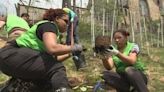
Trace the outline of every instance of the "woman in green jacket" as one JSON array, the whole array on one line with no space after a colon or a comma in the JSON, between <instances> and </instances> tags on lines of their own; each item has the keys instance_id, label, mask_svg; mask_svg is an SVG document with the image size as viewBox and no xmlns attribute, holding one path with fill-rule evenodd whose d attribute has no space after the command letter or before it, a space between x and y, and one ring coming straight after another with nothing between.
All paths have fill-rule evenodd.
<instances>
[{"instance_id":1,"label":"woman in green jacket","mask_svg":"<svg viewBox=\"0 0 164 92\"><path fill-rule=\"evenodd\" d=\"M49 81L52 85L53 89L58 91L53 91L56 92L71 92L69 91L65 91L70 88L69 87L68 80L67 81L66 71L62 61L70 57L70 53L74 52L75 51L82 51L82 46L80 45L72 45L74 46L60 44L58 40L61 33L66 32L67 24L69 20L68 15L61 9L48 9L44 15L42 20L35 24L27 31L15 40L8 42L8 44L0 50L0 68L2 72L6 74L15 78L18 78L26 80L41 81Z\"/></svg>"},{"instance_id":2,"label":"woman in green jacket","mask_svg":"<svg viewBox=\"0 0 164 92\"><path fill-rule=\"evenodd\" d=\"M122 29L115 31L113 35L114 40L116 44L116 47L112 46L109 49L105 50L109 52L113 55L111 56L102 58L103 63L104 67L108 70L111 70L115 65L116 71L116 72L111 71L107 71L103 72L103 78L107 84L113 87L118 91L116 92L131 92L130 89L132 87L138 92L148 92L147 84L147 80L146 76L143 71L144 71L144 66L138 58L139 50L139 48L137 44L129 42L127 38L129 35L129 34L126 30Z\"/></svg>"}]
</instances>

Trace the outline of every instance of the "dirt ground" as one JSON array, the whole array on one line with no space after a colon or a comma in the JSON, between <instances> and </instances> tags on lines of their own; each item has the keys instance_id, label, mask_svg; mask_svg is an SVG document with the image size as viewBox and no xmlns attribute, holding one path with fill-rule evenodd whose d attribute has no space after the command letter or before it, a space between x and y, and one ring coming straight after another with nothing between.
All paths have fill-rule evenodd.
<instances>
[{"instance_id":1,"label":"dirt ground","mask_svg":"<svg viewBox=\"0 0 164 92\"><path fill-rule=\"evenodd\" d=\"M100 61L95 57L94 58L89 54L90 55L86 55L86 59L89 67L84 71L79 72L75 71L74 64L69 62L72 62L72 59L70 59L66 62L65 62L68 74L70 77L74 77L76 78L72 80L76 80L80 81L76 84L75 82L75 86L80 85L77 89L78 89L78 91L74 91L77 92L82 92L80 91L79 91L81 88L86 87L89 89L92 89L95 83L99 78L96 77L99 76L100 71L102 71L102 66ZM163 66L164 66L163 62L164 56L163 58L164 49L160 49L156 48L157 49L152 49L153 54L150 58L153 60L151 62L150 59L149 59L143 56L144 60L145 58L144 62L147 64L148 68L147 73L149 76L149 81L148 86L150 90L150 92L163 92L164 88L164 77ZM2 39L0 39L0 48L4 46L6 42ZM115 90L113 89L109 91L111 92L115 92ZM86 92L92 92L90 91L83 91ZM91 52L92 51L88 51L87 53ZM92 88L90 88L90 83L91 85ZM87 80L87 85L86 83Z\"/></svg>"}]
</instances>

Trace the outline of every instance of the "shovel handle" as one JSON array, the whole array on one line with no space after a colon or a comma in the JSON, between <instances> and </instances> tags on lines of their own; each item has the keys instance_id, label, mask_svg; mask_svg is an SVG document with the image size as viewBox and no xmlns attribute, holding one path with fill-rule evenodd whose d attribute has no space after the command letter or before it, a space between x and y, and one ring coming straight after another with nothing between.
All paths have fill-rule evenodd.
<instances>
[{"instance_id":1,"label":"shovel handle","mask_svg":"<svg viewBox=\"0 0 164 92\"><path fill-rule=\"evenodd\" d=\"M74 39L73 35L74 31L74 23L72 21L71 26L71 46L75 45L74 44Z\"/></svg>"}]
</instances>

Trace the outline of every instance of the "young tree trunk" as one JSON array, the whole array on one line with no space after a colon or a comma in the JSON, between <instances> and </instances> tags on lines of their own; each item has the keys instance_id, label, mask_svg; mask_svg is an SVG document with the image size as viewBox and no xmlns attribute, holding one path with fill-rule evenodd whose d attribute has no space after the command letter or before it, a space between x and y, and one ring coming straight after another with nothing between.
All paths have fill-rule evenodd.
<instances>
[{"instance_id":1,"label":"young tree trunk","mask_svg":"<svg viewBox=\"0 0 164 92\"><path fill-rule=\"evenodd\" d=\"M73 11L77 12L76 11L76 0L73 0Z\"/></svg>"},{"instance_id":2,"label":"young tree trunk","mask_svg":"<svg viewBox=\"0 0 164 92\"><path fill-rule=\"evenodd\" d=\"M95 47L95 26L94 23L95 25L94 20L95 22L94 17L94 13L95 15L94 10L94 0L92 0L91 14L91 41L92 47ZM96 55L95 51L93 55L96 56Z\"/></svg>"},{"instance_id":3,"label":"young tree trunk","mask_svg":"<svg viewBox=\"0 0 164 92\"><path fill-rule=\"evenodd\" d=\"M113 15L112 27L111 36L111 41L112 43L113 35L114 31L115 23L116 12L117 0L115 0L114 8Z\"/></svg>"},{"instance_id":4,"label":"young tree trunk","mask_svg":"<svg viewBox=\"0 0 164 92\"><path fill-rule=\"evenodd\" d=\"M161 44L163 48L164 46L164 20L163 22L164 18L162 15L161 17Z\"/></svg>"},{"instance_id":5,"label":"young tree trunk","mask_svg":"<svg viewBox=\"0 0 164 92\"><path fill-rule=\"evenodd\" d=\"M105 8L103 8L103 36L105 33Z\"/></svg>"},{"instance_id":6,"label":"young tree trunk","mask_svg":"<svg viewBox=\"0 0 164 92\"><path fill-rule=\"evenodd\" d=\"M158 26L158 28L157 33L158 31L157 40L157 47L159 47L160 41L160 26Z\"/></svg>"},{"instance_id":7,"label":"young tree trunk","mask_svg":"<svg viewBox=\"0 0 164 92\"><path fill-rule=\"evenodd\" d=\"M132 42L135 42L134 36L134 32L133 19L133 14L130 10L130 23L132 36Z\"/></svg>"},{"instance_id":8,"label":"young tree trunk","mask_svg":"<svg viewBox=\"0 0 164 92\"><path fill-rule=\"evenodd\" d=\"M141 19L138 20L140 20L139 23L140 37L140 42L141 50L143 47L143 43L142 45L143 39L143 33L142 35L143 31L142 30Z\"/></svg>"},{"instance_id":9,"label":"young tree trunk","mask_svg":"<svg viewBox=\"0 0 164 92\"><path fill-rule=\"evenodd\" d=\"M146 20L144 16L143 18L144 28L145 38L146 46L148 57L150 54L149 47L149 43L147 37L147 31Z\"/></svg>"}]
</instances>

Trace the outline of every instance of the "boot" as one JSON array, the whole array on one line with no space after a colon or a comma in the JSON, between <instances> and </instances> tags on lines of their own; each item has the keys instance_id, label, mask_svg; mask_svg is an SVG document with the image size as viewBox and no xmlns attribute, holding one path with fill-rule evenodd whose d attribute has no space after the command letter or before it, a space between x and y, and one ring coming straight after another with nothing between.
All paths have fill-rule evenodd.
<instances>
[{"instance_id":1,"label":"boot","mask_svg":"<svg viewBox=\"0 0 164 92\"><path fill-rule=\"evenodd\" d=\"M80 52L78 53L73 54L74 56L73 55L73 60L75 64L77 71L80 69L85 68L86 67L86 63L84 54Z\"/></svg>"}]
</instances>

